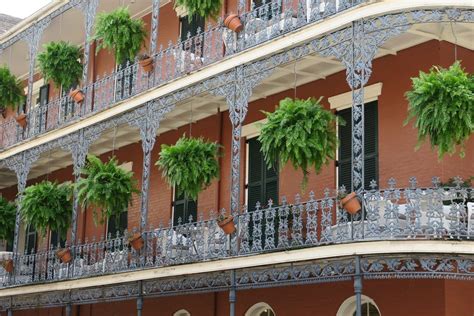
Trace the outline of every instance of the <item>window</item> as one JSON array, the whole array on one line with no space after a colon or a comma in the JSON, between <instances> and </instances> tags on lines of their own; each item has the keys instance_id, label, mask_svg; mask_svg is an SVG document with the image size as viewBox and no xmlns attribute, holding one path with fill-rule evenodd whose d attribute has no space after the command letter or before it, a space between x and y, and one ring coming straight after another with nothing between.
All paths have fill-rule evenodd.
<instances>
[{"instance_id":1,"label":"window","mask_svg":"<svg viewBox=\"0 0 474 316\"><path fill-rule=\"evenodd\" d=\"M187 16L180 18L180 38L182 42L186 41L188 38L188 33L190 36L190 38L198 34L198 29L201 34L205 31L205 19L197 14L192 18L190 22ZM183 47L183 49L188 51L192 53L196 53L196 46L197 40L193 40L190 47ZM203 42L203 37L201 37L200 44L200 51L199 56L203 57L202 56L203 52L202 51L204 43Z\"/></svg>"},{"instance_id":2,"label":"window","mask_svg":"<svg viewBox=\"0 0 474 316\"><path fill-rule=\"evenodd\" d=\"M267 303L261 302L256 304L249 308L245 314L245 316L276 316L276 315L273 309Z\"/></svg>"},{"instance_id":3,"label":"window","mask_svg":"<svg viewBox=\"0 0 474 316\"><path fill-rule=\"evenodd\" d=\"M179 310L172 315L174 316L191 316L191 315L187 310L183 309Z\"/></svg>"},{"instance_id":4,"label":"window","mask_svg":"<svg viewBox=\"0 0 474 316\"><path fill-rule=\"evenodd\" d=\"M122 236L125 230L127 229L128 225L128 213L129 212L125 211L121 213L118 217L114 215L109 218L107 224L107 239L110 235L111 238L115 238L118 236L116 235Z\"/></svg>"},{"instance_id":5,"label":"window","mask_svg":"<svg viewBox=\"0 0 474 316\"><path fill-rule=\"evenodd\" d=\"M266 207L269 200L271 199L274 205L278 205L278 171L274 168L267 168L263 155L261 152L261 145L257 138L252 138L247 140L248 161L247 163L248 167L247 180L248 178L247 189L247 203L249 211L254 211L257 202L260 202L262 208Z\"/></svg>"},{"instance_id":6,"label":"window","mask_svg":"<svg viewBox=\"0 0 474 316\"><path fill-rule=\"evenodd\" d=\"M36 248L37 234L35 228L30 225L28 225L26 230L25 243L25 252L26 254L30 254L34 252L36 252Z\"/></svg>"},{"instance_id":7,"label":"window","mask_svg":"<svg viewBox=\"0 0 474 316\"><path fill-rule=\"evenodd\" d=\"M362 316L381 316L380 310L375 303L374 300L367 296L362 295L361 302L361 312ZM356 316L356 297L352 296L345 300L341 305L336 315L337 316Z\"/></svg>"},{"instance_id":8,"label":"window","mask_svg":"<svg viewBox=\"0 0 474 316\"><path fill-rule=\"evenodd\" d=\"M195 222L197 219L197 201L187 198L184 193L178 194L176 188L174 193L173 212L173 226L179 225L179 223L183 224L189 222L190 216L192 216L192 222Z\"/></svg>"},{"instance_id":9,"label":"window","mask_svg":"<svg viewBox=\"0 0 474 316\"><path fill-rule=\"evenodd\" d=\"M56 248L58 245L62 248L64 248L65 247L66 239L61 237L57 232L53 231L51 232L50 241L50 245L54 247L52 248Z\"/></svg>"},{"instance_id":10,"label":"window","mask_svg":"<svg viewBox=\"0 0 474 316\"><path fill-rule=\"evenodd\" d=\"M378 182L378 110L377 101L368 103L364 105L364 136L365 134L364 144L365 148L364 153L364 185L366 189L370 189L370 183L373 179ZM346 122L346 126L338 126L340 144L338 156L338 187L345 186L347 190L351 190L352 179L352 175L351 171L352 167L352 108L348 108L337 112L337 115L343 118Z\"/></svg>"},{"instance_id":11,"label":"window","mask_svg":"<svg viewBox=\"0 0 474 316\"><path fill-rule=\"evenodd\" d=\"M44 84L46 85L42 85L39 89L39 92L36 99L36 105L35 107L39 106L40 107L40 111L36 114L37 116L37 124L38 132L43 132L46 128L46 119L47 105L49 101L49 91L50 85L48 84Z\"/></svg>"}]
</instances>

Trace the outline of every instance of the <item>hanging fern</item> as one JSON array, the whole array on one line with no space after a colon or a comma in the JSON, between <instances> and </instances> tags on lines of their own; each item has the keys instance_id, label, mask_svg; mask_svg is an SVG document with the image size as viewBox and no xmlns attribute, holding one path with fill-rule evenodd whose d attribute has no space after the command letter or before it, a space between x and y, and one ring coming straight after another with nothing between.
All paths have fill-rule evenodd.
<instances>
[{"instance_id":1,"label":"hanging fern","mask_svg":"<svg viewBox=\"0 0 474 316\"><path fill-rule=\"evenodd\" d=\"M21 212L23 220L29 225L31 225L44 236L48 229L59 233L64 239L70 224L72 213L72 187L68 184L59 184L55 182L43 181L43 182L30 186L25 189L23 198L21 202Z\"/></svg>"},{"instance_id":2,"label":"hanging fern","mask_svg":"<svg viewBox=\"0 0 474 316\"><path fill-rule=\"evenodd\" d=\"M439 160L447 153L451 155L456 152L456 147L459 146L461 158L465 155L465 144L474 130L474 76L465 72L461 67L460 62L457 61L447 69L437 67L433 67L429 73L420 72L419 77L412 78L412 89L405 94L409 103L408 114L405 125L412 119L415 118L414 126L418 129L418 141L417 148L429 137L432 148L437 147Z\"/></svg>"},{"instance_id":3,"label":"hanging fern","mask_svg":"<svg viewBox=\"0 0 474 316\"><path fill-rule=\"evenodd\" d=\"M194 15L198 15L204 18L208 18L208 17L212 18L216 20L219 16L221 11L222 4L222 0L176 0L175 7L182 6L188 14L188 19L191 21Z\"/></svg>"},{"instance_id":4,"label":"hanging fern","mask_svg":"<svg viewBox=\"0 0 474 316\"><path fill-rule=\"evenodd\" d=\"M121 64L128 60L133 60L140 50L142 44L146 37L146 33L144 23L141 19L131 19L128 9L129 8L121 7L112 12L99 14L98 17L94 39L98 41L97 52L103 48L114 50L116 63Z\"/></svg>"},{"instance_id":5,"label":"hanging fern","mask_svg":"<svg viewBox=\"0 0 474 316\"><path fill-rule=\"evenodd\" d=\"M129 205L131 205L133 193L138 193L136 179L133 177L133 173L125 170L119 166L114 156L108 162L104 163L96 156L89 156L87 165L82 171L83 178L77 182L78 196L83 206L89 205L93 207L94 221L102 223L107 219L115 215L118 220L120 213L127 211Z\"/></svg>"},{"instance_id":6,"label":"hanging fern","mask_svg":"<svg viewBox=\"0 0 474 316\"><path fill-rule=\"evenodd\" d=\"M0 196L0 240L6 240L10 245L13 240L16 218L16 208L15 204L10 202L3 197Z\"/></svg>"},{"instance_id":7,"label":"hanging fern","mask_svg":"<svg viewBox=\"0 0 474 316\"><path fill-rule=\"evenodd\" d=\"M39 67L46 81L47 80L52 80L58 88L62 87L68 89L79 82L83 71L83 67L80 60L82 54L79 46L63 41L51 42L44 46L45 50L38 55L38 59Z\"/></svg>"},{"instance_id":8,"label":"hanging fern","mask_svg":"<svg viewBox=\"0 0 474 316\"><path fill-rule=\"evenodd\" d=\"M21 81L16 78L10 71L7 67L0 67L0 108L3 109L9 108L15 110L24 102L25 96Z\"/></svg>"},{"instance_id":9,"label":"hanging fern","mask_svg":"<svg viewBox=\"0 0 474 316\"><path fill-rule=\"evenodd\" d=\"M274 168L283 167L289 160L296 169L302 169L303 173L303 180L302 184L303 190L306 186L310 167L313 166L316 172L319 173L323 165L328 163L335 158L336 151L338 146L338 139L336 131L336 116L332 113L321 106L319 100L312 98L306 100L286 98L281 100L277 109L273 113L265 112L268 121L261 127L261 133L258 139L262 143L261 150L268 168ZM340 124L345 124L341 120Z\"/></svg>"},{"instance_id":10,"label":"hanging fern","mask_svg":"<svg viewBox=\"0 0 474 316\"><path fill-rule=\"evenodd\" d=\"M200 192L211 184L212 180L219 177L219 165L218 158L220 155L220 145L216 143L206 141L202 138L187 138L183 135L174 145L169 145L163 144L161 147L160 157L156 164L162 170L163 174L170 186L174 187L178 190L178 194L184 193L189 198L196 200Z\"/></svg>"}]
</instances>

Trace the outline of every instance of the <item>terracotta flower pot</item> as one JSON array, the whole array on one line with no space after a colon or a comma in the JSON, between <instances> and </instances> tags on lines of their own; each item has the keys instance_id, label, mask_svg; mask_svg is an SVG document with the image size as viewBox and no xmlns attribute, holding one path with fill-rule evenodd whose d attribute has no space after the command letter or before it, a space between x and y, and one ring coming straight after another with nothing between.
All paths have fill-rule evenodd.
<instances>
[{"instance_id":1,"label":"terracotta flower pot","mask_svg":"<svg viewBox=\"0 0 474 316\"><path fill-rule=\"evenodd\" d=\"M152 71L153 69L153 58L149 57L147 58L146 58L139 60L139 63L145 73L148 73Z\"/></svg>"},{"instance_id":2,"label":"terracotta flower pot","mask_svg":"<svg viewBox=\"0 0 474 316\"><path fill-rule=\"evenodd\" d=\"M63 248L65 249L61 249L56 252L57 257L64 263L68 263L72 261L72 257L71 252L69 248Z\"/></svg>"},{"instance_id":3,"label":"terracotta flower pot","mask_svg":"<svg viewBox=\"0 0 474 316\"><path fill-rule=\"evenodd\" d=\"M340 201L341 207L343 208L349 213L353 215L357 213L361 208L361 205L359 201L355 192L352 192Z\"/></svg>"},{"instance_id":4,"label":"terracotta flower pot","mask_svg":"<svg viewBox=\"0 0 474 316\"><path fill-rule=\"evenodd\" d=\"M26 114L22 114L24 113L20 114L15 118L17 122L23 129L26 128L27 124L27 118Z\"/></svg>"},{"instance_id":5,"label":"terracotta flower pot","mask_svg":"<svg viewBox=\"0 0 474 316\"><path fill-rule=\"evenodd\" d=\"M136 250L143 248L144 244L144 240L141 234L139 233L135 233L130 237L129 238L129 244Z\"/></svg>"},{"instance_id":6,"label":"terracotta flower pot","mask_svg":"<svg viewBox=\"0 0 474 316\"><path fill-rule=\"evenodd\" d=\"M79 89L75 89L69 93L69 95L76 103L81 104L83 102L84 98L84 93Z\"/></svg>"},{"instance_id":7,"label":"terracotta flower pot","mask_svg":"<svg viewBox=\"0 0 474 316\"><path fill-rule=\"evenodd\" d=\"M233 216L230 216L218 222L219 227L224 231L224 233L228 235L234 233L236 229L233 219Z\"/></svg>"},{"instance_id":8,"label":"terracotta flower pot","mask_svg":"<svg viewBox=\"0 0 474 316\"><path fill-rule=\"evenodd\" d=\"M224 25L228 28L237 33L238 33L243 30L243 25L238 15L236 14L229 14L224 21Z\"/></svg>"},{"instance_id":9,"label":"terracotta flower pot","mask_svg":"<svg viewBox=\"0 0 474 316\"><path fill-rule=\"evenodd\" d=\"M12 259L8 259L1 262L1 263L3 267L7 273L11 273L13 272L14 264L13 266L13 261Z\"/></svg>"}]
</instances>

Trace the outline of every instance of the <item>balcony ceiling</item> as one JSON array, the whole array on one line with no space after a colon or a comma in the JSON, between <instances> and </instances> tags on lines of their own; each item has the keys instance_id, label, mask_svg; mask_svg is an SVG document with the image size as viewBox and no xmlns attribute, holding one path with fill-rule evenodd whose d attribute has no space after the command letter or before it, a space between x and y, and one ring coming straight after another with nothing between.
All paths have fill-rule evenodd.
<instances>
[{"instance_id":1,"label":"balcony ceiling","mask_svg":"<svg viewBox=\"0 0 474 316\"><path fill-rule=\"evenodd\" d=\"M459 46L474 50L474 24L464 24L456 23L451 26L448 22L443 24L429 24L415 25L407 32L402 35L387 42L379 51L376 58L391 54L395 55L399 51L433 39L454 42L453 30ZM208 94L204 94L181 103L176 106L175 110L168 114L167 118L162 122L158 134L162 134L166 132L190 124L192 111L192 120L196 121L216 114L219 108L222 112L227 109L224 99ZM297 74L297 86L319 79L323 79L328 76L344 70L343 64L333 59L310 55L298 61L296 66ZM251 101L263 98L293 88L294 84L294 62L277 68L270 77L266 78L261 84L254 89ZM89 153L100 154L113 150L115 137L115 149L139 141L139 134L137 130L126 125L119 128L105 131L97 142L92 145ZM63 168L72 164L71 155L61 150L56 150L50 153L45 153L32 167L29 178L32 179L49 172ZM16 177L12 171L5 169L0 169L0 189L11 186L16 185Z\"/></svg>"}]
</instances>

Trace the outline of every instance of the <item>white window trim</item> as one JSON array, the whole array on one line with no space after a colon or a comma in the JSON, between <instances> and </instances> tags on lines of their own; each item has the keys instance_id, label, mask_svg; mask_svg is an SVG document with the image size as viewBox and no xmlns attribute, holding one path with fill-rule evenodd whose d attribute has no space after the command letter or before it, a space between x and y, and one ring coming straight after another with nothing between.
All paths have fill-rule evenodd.
<instances>
[{"instance_id":1,"label":"white window trim","mask_svg":"<svg viewBox=\"0 0 474 316\"><path fill-rule=\"evenodd\" d=\"M268 309L272 311L275 316L277 315L270 305L264 302L260 302L256 304L255 304L248 309L245 314L245 316L256 316L263 312L264 310Z\"/></svg>"},{"instance_id":2,"label":"white window trim","mask_svg":"<svg viewBox=\"0 0 474 316\"><path fill-rule=\"evenodd\" d=\"M336 316L352 316L355 311L356 305L356 297L355 295L353 296L348 298L342 303L337 312ZM369 303L375 306L377 309L380 315L382 315L379 308L373 299L365 295L361 295L361 304L364 304Z\"/></svg>"},{"instance_id":3,"label":"white window trim","mask_svg":"<svg viewBox=\"0 0 474 316\"><path fill-rule=\"evenodd\" d=\"M352 107L352 91L347 92L327 98L330 104L330 109L342 110L348 108ZM379 99L378 98L382 93L383 82L378 83L374 84L364 87L364 104L374 101Z\"/></svg>"},{"instance_id":4,"label":"white window trim","mask_svg":"<svg viewBox=\"0 0 474 316\"><path fill-rule=\"evenodd\" d=\"M181 309L179 310L174 313L173 312L173 316L191 316L191 313L185 309Z\"/></svg>"},{"instance_id":5,"label":"white window trim","mask_svg":"<svg viewBox=\"0 0 474 316\"><path fill-rule=\"evenodd\" d=\"M241 137L245 137L248 139L256 137L260 135L260 125L265 124L267 121L266 117L265 119L260 120L247 124L243 126L242 127Z\"/></svg>"},{"instance_id":6,"label":"white window trim","mask_svg":"<svg viewBox=\"0 0 474 316\"><path fill-rule=\"evenodd\" d=\"M36 103L36 99L39 97L40 89L45 83L45 81L43 78L38 80L33 83L32 92L32 108L38 107L39 103ZM28 87L25 87L24 90L26 96L28 92Z\"/></svg>"}]
</instances>

